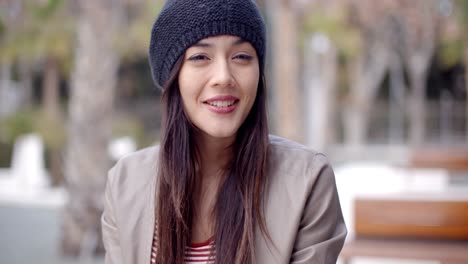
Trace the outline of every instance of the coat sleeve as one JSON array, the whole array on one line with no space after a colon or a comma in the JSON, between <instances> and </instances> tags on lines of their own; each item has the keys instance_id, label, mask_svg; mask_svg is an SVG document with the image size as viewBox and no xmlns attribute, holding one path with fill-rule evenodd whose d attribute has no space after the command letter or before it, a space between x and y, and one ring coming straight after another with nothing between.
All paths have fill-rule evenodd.
<instances>
[{"instance_id":1,"label":"coat sleeve","mask_svg":"<svg viewBox=\"0 0 468 264\"><path fill-rule=\"evenodd\" d=\"M342 248L347 234L347 231L342 214L340 205L333 171L325 157L318 153L314 158L314 167L319 168L318 170L312 169L313 172L318 174L309 189L308 199L305 204L298 232L295 241L290 263L299 264L306 263L335 264Z\"/></svg>"},{"instance_id":2,"label":"coat sleeve","mask_svg":"<svg viewBox=\"0 0 468 264\"><path fill-rule=\"evenodd\" d=\"M119 264L123 263L122 253L119 240L118 227L115 216L115 212L114 208L115 202L112 191L113 180L117 169L114 166L109 172L106 185L104 201L104 211L101 218L102 230L103 241L106 252L105 255L105 264Z\"/></svg>"}]
</instances>

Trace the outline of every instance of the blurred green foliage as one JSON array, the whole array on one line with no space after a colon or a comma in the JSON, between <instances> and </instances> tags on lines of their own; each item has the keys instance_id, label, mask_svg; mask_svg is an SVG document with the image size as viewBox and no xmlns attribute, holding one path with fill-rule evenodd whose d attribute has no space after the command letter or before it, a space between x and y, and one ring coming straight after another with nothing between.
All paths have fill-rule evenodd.
<instances>
[{"instance_id":1,"label":"blurred green foliage","mask_svg":"<svg viewBox=\"0 0 468 264\"><path fill-rule=\"evenodd\" d=\"M13 149L13 145L2 142L0 142L0 168L10 167L11 161L11 154Z\"/></svg>"},{"instance_id":2,"label":"blurred green foliage","mask_svg":"<svg viewBox=\"0 0 468 264\"><path fill-rule=\"evenodd\" d=\"M6 28L5 27L2 17L0 15L0 38L2 38L5 33Z\"/></svg>"},{"instance_id":3,"label":"blurred green foliage","mask_svg":"<svg viewBox=\"0 0 468 264\"><path fill-rule=\"evenodd\" d=\"M0 167L9 167L11 163L11 158L14 142L17 137L21 135L30 133L34 131L33 118L32 114L26 111L22 111L0 119Z\"/></svg>"},{"instance_id":4,"label":"blurred green foliage","mask_svg":"<svg viewBox=\"0 0 468 264\"><path fill-rule=\"evenodd\" d=\"M466 0L457 0L455 3L457 8L455 9L458 11L458 15L459 15L462 22L465 26L468 25L468 1ZM464 33L465 33L465 37L468 37L468 35L465 30Z\"/></svg>"},{"instance_id":5,"label":"blurred green foliage","mask_svg":"<svg viewBox=\"0 0 468 264\"><path fill-rule=\"evenodd\" d=\"M46 150L60 150L66 145L66 129L64 124L59 118L50 118L40 109L30 109L16 112L4 118L0 119L0 145L4 146L0 149L0 164L5 165L9 165L11 153L15 140L22 135L32 133L38 133L44 141L44 146Z\"/></svg>"},{"instance_id":6,"label":"blurred green foliage","mask_svg":"<svg viewBox=\"0 0 468 264\"><path fill-rule=\"evenodd\" d=\"M112 137L115 138L119 137L130 136L132 137L139 142L143 139L144 135L144 130L142 122L141 122L137 119L133 117L118 117L113 123L112 133Z\"/></svg>"},{"instance_id":7,"label":"blurred green foliage","mask_svg":"<svg viewBox=\"0 0 468 264\"><path fill-rule=\"evenodd\" d=\"M116 43L117 50L123 59L145 56L147 56L148 47L150 40L150 30L154 21L155 16L159 13L162 6L161 1L145 1L135 10L126 10L126 16L128 19L126 26L125 33L119 34Z\"/></svg>"},{"instance_id":8,"label":"blurred green foliage","mask_svg":"<svg viewBox=\"0 0 468 264\"><path fill-rule=\"evenodd\" d=\"M15 140L19 135L26 134L34 132L34 113L31 111L20 111L1 119L0 120L0 142L9 144L13 144Z\"/></svg>"},{"instance_id":9,"label":"blurred green foliage","mask_svg":"<svg viewBox=\"0 0 468 264\"><path fill-rule=\"evenodd\" d=\"M66 129L64 121L60 118L52 118L45 114L44 112L40 111L37 115L34 124L35 131L41 136L44 142L46 149L61 150L65 145L67 136Z\"/></svg>"},{"instance_id":10,"label":"blurred green foliage","mask_svg":"<svg viewBox=\"0 0 468 264\"><path fill-rule=\"evenodd\" d=\"M323 33L329 37L330 39L336 46L340 55L346 58L351 58L358 54L362 43L360 32L355 28L351 26L347 19L346 10L338 10L334 13L326 14L318 10L306 14L304 22L303 29L301 36L301 42L303 46L306 37L315 32Z\"/></svg>"},{"instance_id":11,"label":"blurred green foliage","mask_svg":"<svg viewBox=\"0 0 468 264\"><path fill-rule=\"evenodd\" d=\"M34 6L37 7L33 9L35 14L39 19L44 20L48 19L49 17L54 15L64 2L63 0L47 0L49 1L45 1L45 3L40 6ZM33 2L29 2L30 5L35 3Z\"/></svg>"},{"instance_id":12,"label":"blurred green foliage","mask_svg":"<svg viewBox=\"0 0 468 264\"><path fill-rule=\"evenodd\" d=\"M73 45L75 37L75 24L76 18L71 14L69 9L66 4L68 2L64 0L29 1L22 1L23 8L16 18L9 18L9 21L5 20L4 33L0 43L0 56L5 60L13 61L18 58L27 59L32 62L51 56L57 58L62 64L61 70L68 74L70 68L69 66L74 52Z\"/></svg>"},{"instance_id":13,"label":"blurred green foliage","mask_svg":"<svg viewBox=\"0 0 468 264\"><path fill-rule=\"evenodd\" d=\"M439 51L440 62L443 66L450 67L451 67L460 62L460 61L463 56L463 52L464 44L462 40L458 39L454 40L442 40L440 44Z\"/></svg>"},{"instance_id":14,"label":"blurred green foliage","mask_svg":"<svg viewBox=\"0 0 468 264\"><path fill-rule=\"evenodd\" d=\"M310 37L312 33L322 33L328 37L337 50L338 62L337 80L339 95L344 95L347 93L349 88L348 71L346 64L354 59L361 51L363 45L361 32L350 24L347 17L346 10L343 8L331 13L326 13L319 9L307 13L305 16L302 27L300 43L302 51L305 49L306 42L306 38Z\"/></svg>"}]
</instances>

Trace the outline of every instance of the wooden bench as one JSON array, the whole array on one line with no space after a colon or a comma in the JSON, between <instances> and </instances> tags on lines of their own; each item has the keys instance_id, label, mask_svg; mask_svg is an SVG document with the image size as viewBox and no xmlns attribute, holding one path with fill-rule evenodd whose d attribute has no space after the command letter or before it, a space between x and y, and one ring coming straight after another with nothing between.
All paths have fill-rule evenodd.
<instances>
[{"instance_id":1,"label":"wooden bench","mask_svg":"<svg viewBox=\"0 0 468 264\"><path fill-rule=\"evenodd\" d=\"M410 153L409 162L409 167L424 168L439 168L446 169L450 171L463 171L468 173L468 149L432 148L427 148L425 149L418 149L414 150Z\"/></svg>"},{"instance_id":2,"label":"wooden bench","mask_svg":"<svg viewBox=\"0 0 468 264\"><path fill-rule=\"evenodd\" d=\"M379 198L381 199L358 198L355 202L355 231L358 236L368 236L392 238L446 239L459 240L468 240L468 193L456 195L452 193L451 195L440 196L436 199L433 197L412 196L403 194L399 197L390 197L387 199Z\"/></svg>"},{"instance_id":3,"label":"wooden bench","mask_svg":"<svg viewBox=\"0 0 468 264\"><path fill-rule=\"evenodd\" d=\"M395 239L373 238L357 237L346 243L341 253L340 257L344 264L350 263L351 260L356 257L370 257L396 259L403 259L435 261L445 264L464 264L468 263L468 241L444 240L410 239Z\"/></svg>"},{"instance_id":4,"label":"wooden bench","mask_svg":"<svg viewBox=\"0 0 468 264\"><path fill-rule=\"evenodd\" d=\"M347 241L340 256L344 263L348 263L353 257L372 257L398 259L429 260L438 261L444 264L455 264L468 263L468 190L457 193L450 191L444 196L432 197L409 195L402 195L386 198L358 198L355 202L355 227L356 237Z\"/></svg>"}]
</instances>

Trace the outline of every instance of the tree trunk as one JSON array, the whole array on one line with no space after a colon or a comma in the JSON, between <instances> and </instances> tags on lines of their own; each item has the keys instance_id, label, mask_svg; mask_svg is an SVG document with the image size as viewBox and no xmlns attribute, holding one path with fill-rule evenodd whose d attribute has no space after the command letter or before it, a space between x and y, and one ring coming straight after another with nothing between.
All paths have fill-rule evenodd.
<instances>
[{"instance_id":1,"label":"tree trunk","mask_svg":"<svg viewBox=\"0 0 468 264\"><path fill-rule=\"evenodd\" d=\"M288 1L280 0L273 0L269 3L271 21L273 30L272 31L272 48L274 57L273 72L272 76L273 80L272 84L274 89L274 104L273 121L275 132L282 136L295 140L302 140L303 135L300 131L301 118L299 112L301 108L299 92L298 57L298 33L297 16Z\"/></svg>"},{"instance_id":2,"label":"tree trunk","mask_svg":"<svg viewBox=\"0 0 468 264\"><path fill-rule=\"evenodd\" d=\"M336 129L335 122L336 97L337 56L335 47L326 35L320 33L316 33L309 37L306 42L304 74L307 86L305 88L304 96L306 100L304 109L307 114L304 118L306 122L306 130L305 141L307 145L321 152L325 152L328 147L335 143L335 133Z\"/></svg>"},{"instance_id":3,"label":"tree trunk","mask_svg":"<svg viewBox=\"0 0 468 264\"><path fill-rule=\"evenodd\" d=\"M28 107L32 105L33 103L33 74L31 62L29 61L25 58L21 58L19 62L19 71L21 82L22 87L24 91L23 102L22 100L22 105Z\"/></svg>"},{"instance_id":4,"label":"tree trunk","mask_svg":"<svg viewBox=\"0 0 468 264\"><path fill-rule=\"evenodd\" d=\"M54 119L58 118L59 114L59 81L60 81L58 61L53 57L48 57L46 60L45 67L43 83L42 88L42 104L44 111L47 116L47 118Z\"/></svg>"},{"instance_id":5,"label":"tree trunk","mask_svg":"<svg viewBox=\"0 0 468 264\"><path fill-rule=\"evenodd\" d=\"M405 24L406 32L402 47L404 47L404 56L409 74L411 89L411 97L409 101L410 105L408 106L410 121L410 129L409 133L410 143L414 145L420 145L425 141L426 123L425 95L426 91L426 83L427 74L435 48L435 35L436 31L435 16L435 12L433 9L434 1L425 1L419 0L416 4L420 11L420 15L413 19L413 24L409 19Z\"/></svg>"},{"instance_id":6,"label":"tree trunk","mask_svg":"<svg viewBox=\"0 0 468 264\"><path fill-rule=\"evenodd\" d=\"M42 87L42 106L45 116L45 120L52 128L57 126L64 121L60 110L60 96L59 92L60 74L59 64L57 59L51 56L46 58L44 76ZM51 142L59 139L50 136L46 141L48 149L47 155L49 160L49 170L53 186L61 183L63 178L63 168L61 154L62 151L56 142Z\"/></svg>"},{"instance_id":7,"label":"tree trunk","mask_svg":"<svg viewBox=\"0 0 468 264\"><path fill-rule=\"evenodd\" d=\"M410 141L413 145L419 145L423 143L425 139L426 121L425 98L425 87L426 73L420 69L414 69L410 71L410 81L412 89L408 108L410 111L410 129L409 133Z\"/></svg>"},{"instance_id":8,"label":"tree trunk","mask_svg":"<svg viewBox=\"0 0 468 264\"><path fill-rule=\"evenodd\" d=\"M65 210L63 232L63 249L65 254L86 257L102 252L100 218L102 211L102 196L104 191L107 171L110 164L107 149L111 134L111 118L118 63L118 58L112 44L118 29L121 13L120 1L114 0L80 0L80 7L76 53L74 69L72 77L71 94L69 109L68 145L66 154L65 169L65 178L70 197L69 202Z\"/></svg>"},{"instance_id":9,"label":"tree trunk","mask_svg":"<svg viewBox=\"0 0 468 264\"><path fill-rule=\"evenodd\" d=\"M389 73L390 77L390 86L389 107L390 105L389 114L389 143L403 143L405 138L405 128L404 124L405 116L405 96L406 86L404 78L404 69L403 64L399 55L397 52L393 52L393 53L390 57Z\"/></svg>"},{"instance_id":10,"label":"tree trunk","mask_svg":"<svg viewBox=\"0 0 468 264\"><path fill-rule=\"evenodd\" d=\"M465 88L466 92L465 105L466 109L465 118L465 133L466 137L465 137L467 144L468 142L468 40L465 40L464 58L465 70Z\"/></svg>"},{"instance_id":11,"label":"tree trunk","mask_svg":"<svg viewBox=\"0 0 468 264\"><path fill-rule=\"evenodd\" d=\"M10 105L8 102L10 93L9 92L9 87L11 80L12 70L11 63L8 61L0 61L0 117L1 117L5 116L11 112Z\"/></svg>"},{"instance_id":12,"label":"tree trunk","mask_svg":"<svg viewBox=\"0 0 468 264\"><path fill-rule=\"evenodd\" d=\"M369 117L369 113L368 109L369 105L369 97L368 93L370 89L366 83L363 67L365 67L362 62L364 55L360 55L356 60L348 63L348 71L351 76L349 101L344 112L343 120L344 130L344 140L345 144L354 148L362 147L366 141L367 135Z\"/></svg>"},{"instance_id":13,"label":"tree trunk","mask_svg":"<svg viewBox=\"0 0 468 264\"><path fill-rule=\"evenodd\" d=\"M363 146L367 139L369 119L370 119L370 111L378 90L387 70L389 62L388 49L383 42L377 40L373 40L372 48L366 49L353 61L348 64L348 71L351 76L349 102L345 112L344 120L345 132L344 138L346 144L355 148L359 148Z\"/></svg>"}]
</instances>

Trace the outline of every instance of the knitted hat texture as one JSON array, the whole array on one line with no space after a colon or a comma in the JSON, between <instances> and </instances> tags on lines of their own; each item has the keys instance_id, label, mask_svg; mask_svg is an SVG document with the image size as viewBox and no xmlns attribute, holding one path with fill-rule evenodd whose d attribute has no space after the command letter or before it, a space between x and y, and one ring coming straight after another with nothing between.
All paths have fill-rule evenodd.
<instances>
[{"instance_id":1,"label":"knitted hat texture","mask_svg":"<svg viewBox=\"0 0 468 264\"><path fill-rule=\"evenodd\" d=\"M230 35L237 36L251 43L256 50L259 59L260 69L263 70L265 53L265 25L258 8L252 0L168 0L163 7L152 28L149 50L149 61L153 79L156 85L162 88L169 76L169 74L176 61L184 54L186 49L200 40L211 36L222 35Z\"/></svg>"}]
</instances>

